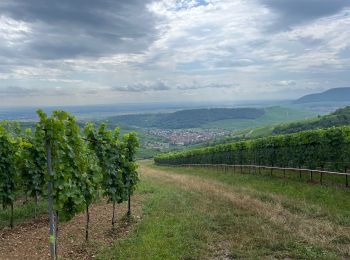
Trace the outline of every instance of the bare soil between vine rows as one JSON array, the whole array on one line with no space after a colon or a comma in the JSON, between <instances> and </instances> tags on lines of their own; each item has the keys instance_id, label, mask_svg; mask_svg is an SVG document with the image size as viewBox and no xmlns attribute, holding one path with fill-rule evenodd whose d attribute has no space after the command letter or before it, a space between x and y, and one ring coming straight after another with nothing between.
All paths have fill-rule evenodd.
<instances>
[{"instance_id":1,"label":"bare soil between vine rows","mask_svg":"<svg viewBox=\"0 0 350 260\"><path fill-rule=\"evenodd\" d=\"M110 245L119 239L124 238L141 219L142 215L141 204L146 195L138 195L133 196L132 204L133 218L129 221L124 217L127 210L127 203L117 205L116 210L118 221L116 228L112 231L111 219L112 209L112 205L105 202L98 203L92 206L90 210L90 240L87 244L85 241L85 229L86 217L85 213L81 213L68 222L61 223L60 226L58 241L58 254L60 259L93 259L96 253L105 247ZM47 215L16 226L12 230L8 228L0 230L0 259L49 259L49 228Z\"/></svg>"}]
</instances>

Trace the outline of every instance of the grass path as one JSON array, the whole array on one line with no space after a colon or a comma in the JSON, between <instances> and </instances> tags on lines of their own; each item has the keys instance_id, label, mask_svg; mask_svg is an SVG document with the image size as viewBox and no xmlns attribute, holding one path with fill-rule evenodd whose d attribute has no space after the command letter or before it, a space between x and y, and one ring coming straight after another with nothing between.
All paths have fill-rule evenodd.
<instances>
[{"instance_id":1,"label":"grass path","mask_svg":"<svg viewBox=\"0 0 350 260\"><path fill-rule=\"evenodd\" d=\"M148 188L152 196L145 206L145 216L132 235L117 244L100 255L100 259L231 259L242 258L246 259L269 258L341 259L350 257L350 228L348 224L343 225L322 215L310 214L309 208L320 208L318 212L323 210L320 205L305 201L302 207L291 209L291 198L283 194L271 193L269 199L264 196L257 196L260 191L238 182L239 187L233 183L228 184L220 180L203 175L195 174L189 169L182 169L162 168L143 163L141 167L143 189ZM298 199L294 201L298 206Z\"/></svg>"}]
</instances>

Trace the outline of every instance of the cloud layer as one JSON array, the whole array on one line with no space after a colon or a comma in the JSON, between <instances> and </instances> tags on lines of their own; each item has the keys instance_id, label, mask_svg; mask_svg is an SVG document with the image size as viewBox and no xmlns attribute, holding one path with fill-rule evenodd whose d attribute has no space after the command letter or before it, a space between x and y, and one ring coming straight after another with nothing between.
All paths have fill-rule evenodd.
<instances>
[{"instance_id":1,"label":"cloud layer","mask_svg":"<svg viewBox=\"0 0 350 260\"><path fill-rule=\"evenodd\" d=\"M68 104L72 102L89 103L102 103L150 101L172 101L177 99L190 100L222 100L272 98L285 98L285 93L292 93L296 96L333 87L350 86L350 2L346 0L235 0L123 0L119 1L103 0L65 0L50 2L43 0L2 0L0 4L0 96L7 97L2 105L50 103Z\"/></svg>"}]
</instances>

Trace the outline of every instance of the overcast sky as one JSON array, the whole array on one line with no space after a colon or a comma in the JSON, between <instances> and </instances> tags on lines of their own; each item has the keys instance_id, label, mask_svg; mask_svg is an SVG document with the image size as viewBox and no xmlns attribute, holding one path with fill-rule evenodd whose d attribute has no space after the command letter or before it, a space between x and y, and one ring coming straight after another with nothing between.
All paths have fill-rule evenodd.
<instances>
[{"instance_id":1,"label":"overcast sky","mask_svg":"<svg viewBox=\"0 0 350 260\"><path fill-rule=\"evenodd\" d=\"M160 1L142 0L0 0L0 106L15 105L53 105L118 103L123 102L244 100L251 99L289 99L308 93L322 91L329 88L350 86L350 0L166 0Z\"/></svg>"}]
</instances>

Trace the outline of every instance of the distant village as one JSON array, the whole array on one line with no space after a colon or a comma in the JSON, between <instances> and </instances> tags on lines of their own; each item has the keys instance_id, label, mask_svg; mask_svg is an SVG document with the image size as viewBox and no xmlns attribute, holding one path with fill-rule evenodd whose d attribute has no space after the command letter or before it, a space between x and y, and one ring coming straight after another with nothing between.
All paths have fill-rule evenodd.
<instances>
[{"instance_id":1,"label":"distant village","mask_svg":"<svg viewBox=\"0 0 350 260\"><path fill-rule=\"evenodd\" d=\"M146 132L149 134L158 137L162 139L162 141L156 142L148 142L146 145L153 148L160 149L166 149L172 146L182 146L204 142L212 140L218 137L226 136L229 132L225 130L219 129L151 129Z\"/></svg>"}]
</instances>

